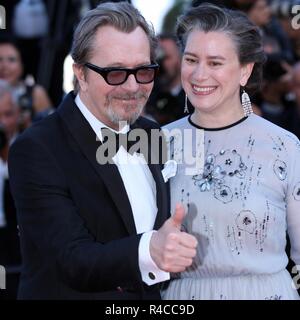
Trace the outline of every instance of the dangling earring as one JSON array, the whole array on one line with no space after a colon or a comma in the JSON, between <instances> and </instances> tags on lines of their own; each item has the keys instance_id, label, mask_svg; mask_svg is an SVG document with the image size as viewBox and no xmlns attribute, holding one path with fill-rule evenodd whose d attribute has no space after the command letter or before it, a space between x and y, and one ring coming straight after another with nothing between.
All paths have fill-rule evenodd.
<instances>
[{"instance_id":1,"label":"dangling earring","mask_svg":"<svg viewBox=\"0 0 300 320\"><path fill-rule=\"evenodd\" d=\"M188 105L188 101L186 100L188 100L187 95L186 93L185 98L185 102L184 113L189 113Z\"/></svg>"},{"instance_id":2,"label":"dangling earring","mask_svg":"<svg viewBox=\"0 0 300 320\"><path fill-rule=\"evenodd\" d=\"M244 89L243 87L242 98L241 96L243 110L244 112L245 117L246 117L253 113L253 111L249 95L247 93Z\"/></svg>"}]
</instances>

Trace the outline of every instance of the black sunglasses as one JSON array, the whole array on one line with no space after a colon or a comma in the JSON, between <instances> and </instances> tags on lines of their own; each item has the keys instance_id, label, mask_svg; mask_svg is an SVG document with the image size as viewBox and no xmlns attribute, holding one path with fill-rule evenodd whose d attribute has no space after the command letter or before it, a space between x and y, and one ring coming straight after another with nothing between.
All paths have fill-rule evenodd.
<instances>
[{"instance_id":1,"label":"black sunglasses","mask_svg":"<svg viewBox=\"0 0 300 320\"><path fill-rule=\"evenodd\" d=\"M128 68L114 67L110 67L102 68L90 63L83 64L88 68L101 75L104 79L109 85L120 85L126 82L130 74L134 75L137 83L144 84L151 83L154 79L157 73L159 66L154 63L146 66L142 66L130 69Z\"/></svg>"}]
</instances>

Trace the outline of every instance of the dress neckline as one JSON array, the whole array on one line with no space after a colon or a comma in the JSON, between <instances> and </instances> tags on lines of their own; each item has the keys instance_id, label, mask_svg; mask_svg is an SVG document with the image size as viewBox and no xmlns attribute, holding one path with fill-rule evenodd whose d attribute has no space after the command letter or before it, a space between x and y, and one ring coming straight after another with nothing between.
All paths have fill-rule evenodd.
<instances>
[{"instance_id":1,"label":"dress neckline","mask_svg":"<svg viewBox=\"0 0 300 320\"><path fill-rule=\"evenodd\" d=\"M237 125L244 121L249 117L247 116L246 116L235 122L229 125L222 127L214 128L210 128L202 127L194 123L191 119L191 114L188 118L189 123L193 126L199 129L202 129L208 131L219 131L223 130L228 129Z\"/></svg>"}]
</instances>

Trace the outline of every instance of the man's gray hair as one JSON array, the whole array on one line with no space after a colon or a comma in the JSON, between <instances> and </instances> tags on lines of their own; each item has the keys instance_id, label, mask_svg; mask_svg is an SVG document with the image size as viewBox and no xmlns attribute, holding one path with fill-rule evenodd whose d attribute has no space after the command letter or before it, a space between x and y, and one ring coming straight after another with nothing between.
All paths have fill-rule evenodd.
<instances>
[{"instance_id":1,"label":"man's gray hair","mask_svg":"<svg viewBox=\"0 0 300 320\"><path fill-rule=\"evenodd\" d=\"M71 55L76 64L83 65L90 60L93 51L93 47L95 35L99 27L106 26L111 26L122 32L130 33L138 27L142 27L148 38L150 46L150 59L155 62L155 58L157 43L153 26L149 24L137 9L130 4L126 2L112 3L114 2L107 2L100 5L86 14L78 25L74 33Z\"/></svg>"}]
</instances>

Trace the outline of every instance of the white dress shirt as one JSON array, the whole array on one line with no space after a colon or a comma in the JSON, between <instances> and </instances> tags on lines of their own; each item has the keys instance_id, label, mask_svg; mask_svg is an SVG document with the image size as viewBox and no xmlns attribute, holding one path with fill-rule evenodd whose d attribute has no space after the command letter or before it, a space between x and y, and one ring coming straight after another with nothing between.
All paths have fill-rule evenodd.
<instances>
[{"instance_id":1,"label":"white dress shirt","mask_svg":"<svg viewBox=\"0 0 300 320\"><path fill-rule=\"evenodd\" d=\"M153 177L143 155L135 153L131 155L121 146L117 153L112 159L117 166L125 187L132 210L136 229L138 234L143 233L139 246L139 265L143 281L148 285L152 285L170 279L169 273L160 270L152 259L150 253L149 247L154 225L157 213L156 196L156 185ZM101 129L108 127L94 116L83 103L77 94L75 102L81 112L91 126L99 140L102 141ZM127 133L129 130L129 125L125 125L118 133ZM109 128L115 132L118 131Z\"/></svg>"},{"instance_id":2,"label":"white dress shirt","mask_svg":"<svg viewBox=\"0 0 300 320\"><path fill-rule=\"evenodd\" d=\"M4 205L4 194L5 180L8 179L8 166L7 161L3 161L0 157L0 228L2 228L6 227L6 223ZM14 134L12 138L9 141L9 146L11 146L16 139L18 135L19 134Z\"/></svg>"},{"instance_id":3,"label":"white dress shirt","mask_svg":"<svg viewBox=\"0 0 300 320\"><path fill-rule=\"evenodd\" d=\"M9 178L8 177L8 171L7 162L4 162L0 157L0 228L5 227L6 225L5 215L4 208L4 185L5 179Z\"/></svg>"}]
</instances>

